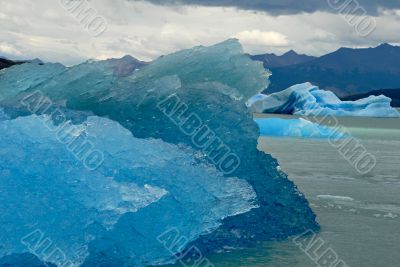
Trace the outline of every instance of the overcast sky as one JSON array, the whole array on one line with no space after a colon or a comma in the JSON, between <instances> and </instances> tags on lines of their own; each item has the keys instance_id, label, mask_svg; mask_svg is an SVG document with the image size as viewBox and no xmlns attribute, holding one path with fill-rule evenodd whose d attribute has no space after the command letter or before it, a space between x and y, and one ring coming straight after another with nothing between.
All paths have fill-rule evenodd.
<instances>
[{"instance_id":1,"label":"overcast sky","mask_svg":"<svg viewBox=\"0 0 400 267\"><path fill-rule=\"evenodd\" d=\"M348 24L349 17L344 17L334 8L346 0L166 0L150 0L146 1L126 0L91 0L85 5L96 11L97 16L103 17L107 27L103 33L96 37L92 36L72 11L66 8L68 0L0 0L0 55L11 59L40 58L45 61L61 62L68 65L79 63L90 58L103 59L122 56L128 54L143 60L151 60L161 55L198 45L210 45L234 37L240 40L246 52L255 54L269 52L280 54L292 49L300 53L319 55L333 51L342 46L353 47L370 47L385 42L400 44L400 0L379 1L369 0L353 0L352 4L359 3L359 8L352 19L367 17L376 21L376 29L366 37L359 36L354 25ZM360 7L366 10L367 15L362 15Z\"/></svg>"}]
</instances>

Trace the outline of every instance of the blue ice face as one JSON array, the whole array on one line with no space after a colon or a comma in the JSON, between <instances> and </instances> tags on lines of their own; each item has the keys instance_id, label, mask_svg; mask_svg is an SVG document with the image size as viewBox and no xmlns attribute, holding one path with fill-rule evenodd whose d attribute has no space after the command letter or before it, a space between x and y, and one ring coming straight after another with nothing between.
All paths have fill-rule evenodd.
<instances>
[{"instance_id":1,"label":"blue ice face","mask_svg":"<svg viewBox=\"0 0 400 267\"><path fill-rule=\"evenodd\" d=\"M33 116L0 122L1 139L0 168L2 178L1 211L0 223L2 234L2 246L0 257L11 253L34 252L41 260L61 265L62 259L52 255L53 250L61 249L57 256L63 253L65 262L70 261L76 265L83 263L89 253L89 246L97 247L96 241L106 238L110 244L117 245L132 257L132 263L142 266L145 262L170 261L174 257L156 238L171 227L179 229L181 235L187 237L189 243L200 235L217 229L225 217L243 213L257 207L256 194L252 188L246 181L234 177L226 178L215 168L204 163L195 161L195 151L153 139L137 139L127 130L114 121L97 117L90 117L82 124L76 125L66 124L55 126L47 116ZM81 150L85 148L88 143L93 149L104 155L98 167L94 170L85 165L87 161L80 158ZM47 252L39 244L48 237L53 247ZM129 220L130 233L118 234L128 230L119 221ZM145 243L147 247L138 246L138 239ZM145 227L144 222L151 224L151 228ZM80 139L80 145L74 146Z\"/></svg>"},{"instance_id":2,"label":"blue ice face","mask_svg":"<svg viewBox=\"0 0 400 267\"><path fill-rule=\"evenodd\" d=\"M238 41L230 40L211 47L198 47L163 57L127 76L116 75L113 64L109 62L88 62L67 69L38 84L32 84L0 101L0 105L10 119L1 122L0 141L5 148L0 162L10 188L4 220L13 224L0 224L8 234L7 246L0 248L1 255L26 252L26 243L20 244L21 234L17 229L29 229L28 233L37 226L51 238L75 262L85 261L83 266L97 266L102 263L117 267L129 263L135 266L154 265L174 261L173 254L195 247L202 253L220 251L227 247L240 247L252 245L259 241L284 238L311 229L318 228L315 217L304 197L286 175L277 169L278 164L271 156L257 150L258 128L245 104L244 100L266 88L268 75L261 63L252 61L244 55ZM42 116L50 119L47 124L53 129L67 122L75 126L71 136L78 136L80 132L94 144L84 155L75 142L70 148L39 127ZM179 246L166 246L164 241L171 231L177 233L179 240L186 240ZM7 83L1 90L13 91L13 83ZM11 213L8 208L30 212ZM35 70L24 70L29 75L37 75ZM74 139L66 134L62 141ZM75 247L82 248L76 254ZM70 150L79 152L71 155Z\"/></svg>"}]
</instances>

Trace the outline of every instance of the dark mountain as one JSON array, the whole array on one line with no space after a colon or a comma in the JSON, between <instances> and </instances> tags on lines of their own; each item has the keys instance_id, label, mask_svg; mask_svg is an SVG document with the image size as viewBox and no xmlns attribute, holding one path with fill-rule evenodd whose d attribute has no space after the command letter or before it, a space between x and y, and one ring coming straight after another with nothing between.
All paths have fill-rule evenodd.
<instances>
[{"instance_id":1,"label":"dark mountain","mask_svg":"<svg viewBox=\"0 0 400 267\"><path fill-rule=\"evenodd\" d=\"M347 96L348 97L343 97L342 100L350 100L352 101L368 97L368 96L373 95L377 96L380 95L384 95L391 98L393 100L392 101L391 105L394 107L400 107L400 89L385 89L381 90L377 90L362 94Z\"/></svg>"},{"instance_id":2,"label":"dark mountain","mask_svg":"<svg viewBox=\"0 0 400 267\"><path fill-rule=\"evenodd\" d=\"M104 61L108 62L112 65L114 72L115 75L123 77L131 75L135 70L140 68L148 64L147 62L144 62L137 59L129 55L127 55L121 58L112 58ZM21 64L29 62L37 64L43 64L43 63L40 59L36 59L23 61L13 61L8 59L2 58L0 58L0 69L6 68L10 67L14 65Z\"/></svg>"},{"instance_id":3,"label":"dark mountain","mask_svg":"<svg viewBox=\"0 0 400 267\"><path fill-rule=\"evenodd\" d=\"M6 68L13 66L13 65L25 63L25 61L14 61L3 58L0 58L0 70Z\"/></svg>"},{"instance_id":4,"label":"dark mountain","mask_svg":"<svg viewBox=\"0 0 400 267\"><path fill-rule=\"evenodd\" d=\"M333 91L340 96L359 94L383 88L400 88L400 47L387 44L383 44L377 47L359 49L341 48L334 52L309 61L298 64L279 67L269 67L272 73L271 80L271 84L266 92L268 93L280 91L294 84L301 83L308 81L324 89Z\"/></svg>"},{"instance_id":5,"label":"dark mountain","mask_svg":"<svg viewBox=\"0 0 400 267\"><path fill-rule=\"evenodd\" d=\"M30 62L31 63L37 64L41 65L44 64L41 60L37 58L32 60L27 60L15 61L11 60L1 57L0 58L0 70L6 68L8 68L14 65L17 65Z\"/></svg>"},{"instance_id":6,"label":"dark mountain","mask_svg":"<svg viewBox=\"0 0 400 267\"><path fill-rule=\"evenodd\" d=\"M274 54L264 54L251 56L252 59L255 60L263 62L265 68L270 68L281 67L298 64L310 61L316 58L316 57L304 55L297 54L295 51L291 50L280 56L278 56Z\"/></svg>"},{"instance_id":7,"label":"dark mountain","mask_svg":"<svg viewBox=\"0 0 400 267\"><path fill-rule=\"evenodd\" d=\"M135 70L149 63L141 61L129 55L127 55L121 58L114 58L106 60L106 61L111 63L113 66L115 76L116 75L122 77L128 76L132 74Z\"/></svg>"}]
</instances>

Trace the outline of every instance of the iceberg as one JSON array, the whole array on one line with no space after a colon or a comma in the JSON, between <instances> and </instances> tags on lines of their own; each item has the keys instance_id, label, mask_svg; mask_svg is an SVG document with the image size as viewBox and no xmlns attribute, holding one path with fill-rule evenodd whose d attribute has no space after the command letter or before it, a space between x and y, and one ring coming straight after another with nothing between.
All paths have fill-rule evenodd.
<instances>
[{"instance_id":1,"label":"iceberg","mask_svg":"<svg viewBox=\"0 0 400 267\"><path fill-rule=\"evenodd\" d=\"M260 134L263 136L288 137L316 138L330 138L335 139L345 138L346 134L341 132L334 128L317 124L303 118L293 119L269 118L257 118L255 120L258 125L260 129Z\"/></svg>"},{"instance_id":2,"label":"iceberg","mask_svg":"<svg viewBox=\"0 0 400 267\"><path fill-rule=\"evenodd\" d=\"M6 114L2 108L0 108L0 121L4 120L9 119L8 115Z\"/></svg>"},{"instance_id":3,"label":"iceberg","mask_svg":"<svg viewBox=\"0 0 400 267\"><path fill-rule=\"evenodd\" d=\"M66 256L74 265L91 266L139 266L160 265L177 261L177 255L191 258L194 250L202 254L255 245L260 241L282 239L319 227L305 197L278 167L277 160L257 149L259 129L244 101L267 86L269 73L265 71L261 63L252 61L243 51L237 40L229 40L210 47L197 47L168 55L141 67L127 76L116 72L114 63L107 61L90 61L50 74L40 83L28 79L22 87L16 86L19 79L38 76L37 70L21 65L12 69L20 78L0 85L1 91L9 92L0 101L0 106L3 110L0 135L1 153L7 157L0 159L0 171L8 183L7 208L0 206L5 222L22 221L14 227L12 223L0 224L0 231L9 233L7 245L0 247L0 257L31 253L20 241L21 234L32 231L32 226L39 226L45 237L53 240L58 248L66 248ZM86 136L98 158L105 157L102 161L82 159L82 153L71 156L68 142L67 149L41 128L40 120L52 130L65 123L73 128L73 137ZM166 246L171 235L184 242L176 246ZM39 253L37 258L49 262L48 258ZM80 248L78 255L67 248ZM8 210L28 210L28 214ZM61 266L54 258L50 263ZM65 219L72 216L73 222Z\"/></svg>"},{"instance_id":4,"label":"iceberg","mask_svg":"<svg viewBox=\"0 0 400 267\"><path fill-rule=\"evenodd\" d=\"M3 190L0 196L2 214L0 218L3 239L0 257L14 253L33 252L43 260L63 267L67 260L76 267L83 263L90 247L97 250L97 244L90 241L105 239L114 246L123 241L125 253L132 258L131 265L140 266L146 263L171 262L172 255L157 240L157 236L168 230L170 226L179 227L180 234L192 240L219 227L223 219L229 216L243 213L258 207L254 190L246 181L235 177L224 178L223 174L214 167L200 161L196 162L195 151L187 147L170 144L154 139L138 139L116 122L104 118L88 117L86 121L73 127L80 133L66 129L73 125L54 125L49 117L33 115L0 122L0 130L2 134L0 141L0 166ZM104 155L102 166L94 170L84 169L79 159L79 146L72 146L79 141L69 142L69 139L80 140L91 144ZM52 255L53 251L44 252L44 247L34 248L41 239L48 238L61 252L57 255ZM129 222L129 227L136 230L127 235L122 220ZM153 227L149 228L143 225L143 218ZM137 246L139 241L147 246ZM169 206L175 208L162 210ZM146 216L141 218L138 213Z\"/></svg>"},{"instance_id":5,"label":"iceberg","mask_svg":"<svg viewBox=\"0 0 400 267\"><path fill-rule=\"evenodd\" d=\"M7 69L0 70L0 83L1 87L0 94L0 101L16 96L20 92L22 92L30 89L58 74L59 74L65 70L65 67L61 64L53 63L44 64L40 62L34 61L19 65L15 65Z\"/></svg>"},{"instance_id":6,"label":"iceberg","mask_svg":"<svg viewBox=\"0 0 400 267\"><path fill-rule=\"evenodd\" d=\"M261 113L271 113L288 114L308 116L324 116L328 115L339 116L354 116L377 117L399 117L398 111L390 105L391 99L382 95L378 96L373 96L355 101L341 101L333 92L322 90L308 82L306 83L294 85L286 90L268 95L260 94L256 94L248 100L247 105L251 107L254 112Z\"/></svg>"}]
</instances>

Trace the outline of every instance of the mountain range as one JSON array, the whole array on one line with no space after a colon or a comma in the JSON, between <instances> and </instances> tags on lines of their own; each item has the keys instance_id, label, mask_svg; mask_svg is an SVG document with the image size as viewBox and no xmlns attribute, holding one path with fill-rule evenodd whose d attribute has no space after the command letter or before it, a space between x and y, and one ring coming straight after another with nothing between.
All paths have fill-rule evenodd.
<instances>
[{"instance_id":1,"label":"mountain range","mask_svg":"<svg viewBox=\"0 0 400 267\"><path fill-rule=\"evenodd\" d=\"M0 57L0 70L6 68L8 68L12 66L21 64L30 62L31 63L35 63L40 65L44 64L41 60L37 58L32 60L22 60L14 61L9 59L3 58L5 57Z\"/></svg>"},{"instance_id":2,"label":"mountain range","mask_svg":"<svg viewBox=\"0 0 400 267\"><path fill-rule=\"evenodd\" d=\"M280 56L278 56L272 53L250 56L253 60L262 61L264 65L265 68L275 68L288 66L308 62L317 58L313 56L303 55L297 54L295 51L291 50Z\"/></svg>"},{"instance_id":3,"label":"mountain range","mask_svg":"<svg viewBox=\"0 0 400 267\"><path fill-rule=\"evenodd\" d=\"M313 57L304 55L300 55L293 51L289 51L281 56L277 56L273 54L255 55L252 58L263 62L264 66L272 72L271 83L265 93L270 93L280 91L289 87L294 84L302 83L308 81L318 86L323 89L330 90L342 97L351 95L367 93L371 91L392 88L400 88L400 47L387 44L383 44L373 48L360 48L356 49L348 48L341 48L334 52L318 57Z\"/></svg>"},{"instance_id":4,"label":"mountain range","mask_svg":"<svg viewBox=\"0 0 400 267\"><path fill-rule=\"evenodd\" d=\"M281 91L295 84L306 82L310 82L318 86L323 89L332 91L343 99L356 99L359 97L382 93L392 98L394 104L399 98L398 92L400 89L389 89L392 88L400 88L400 46L395 46L388 44L382 44L373 48L360 48L356 49L348 48L341 48L334 52L318 57L299 54L291 50L280 56L274 54L248 55L254 60L263 62L265 68L269 69L272 73L270 79L271 83L264 93L269 93ZM113 65L114 71L117 76L127 76L133 73L137 69L149 63L140 61L128 55L119 59L111 59L107 60ZM6 68L16 64L20 64L31 61L14 61L0 57L0 69ZM43 64L38 58L32 61Z\"/></svg>"},{"instance_id":5,"label":"mountain range","mask_svg":"<svg viewBox=\"0 0 400 267\"><path fill-rule=\"evenodd\" d=\"M398 89L391 89L377 90L362 94L358 94L345 97L342 98L342 100L348 100L352 101L367 97L371 95L375 95L376 96L380 95L384 95L391 98L392 100L391 105L394 107L400 107L400 88Z\"/></svg>"}]
</instances>

